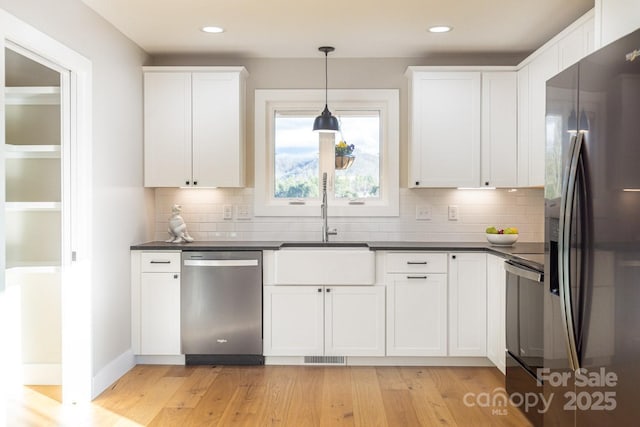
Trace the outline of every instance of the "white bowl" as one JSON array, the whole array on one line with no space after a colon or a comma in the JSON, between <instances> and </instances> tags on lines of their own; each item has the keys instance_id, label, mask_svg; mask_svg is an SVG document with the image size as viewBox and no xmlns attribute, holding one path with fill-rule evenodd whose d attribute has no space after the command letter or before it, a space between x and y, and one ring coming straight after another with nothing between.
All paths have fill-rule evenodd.
<instances>
[{"instance_id":1,"label":"white bowl","mask_svg":"<svg viewBox=\"0 0 640 427\"><path fill-rule=\"evenodd\" d=\"M499 246L511 246L516 242L518 238L518 234L486 234L486 238L492 245Z\"/></svg>"}]
</instances>

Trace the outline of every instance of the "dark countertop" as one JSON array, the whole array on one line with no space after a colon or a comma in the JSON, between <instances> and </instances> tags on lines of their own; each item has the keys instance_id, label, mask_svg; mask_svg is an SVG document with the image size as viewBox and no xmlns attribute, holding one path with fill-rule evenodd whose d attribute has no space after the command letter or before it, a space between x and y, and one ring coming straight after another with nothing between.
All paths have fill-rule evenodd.
<instances>
[{"instance_id":1,"label":"dark countertop","mask_svg":"<svg viewBox=\"0 0 640 427\"><path fill-rule=\"evenodd\" d=\"M154 241L131 246L130 250L174 250L189 251L212 250L276 250L281 248L283 242L279 241L275 242L267 241L197 241L190 243L168 243L161 241Z\"/></svg>"},{"instance_id":2,"label":"dark countertop","mask_svg":"<svg viewBox=\"0 0 640 427\"><path fill-rule=\"evenodd\" d=\"M543 269L544 263L544 244L527 242L517 243L512 246L494 246L487 242L397 242L393 241L385 242L331 242L327 245L320 242L293 242L271 241L200 241L179 244L154 241L131 246L130 250L180 250L187 251L210 250L280 250L283 246L294 247L298 246L307 248L322 247L368 247L372 250L428 251L481 251L500 256L506 259L524 259Z\"/></svg>"}]
</instances>

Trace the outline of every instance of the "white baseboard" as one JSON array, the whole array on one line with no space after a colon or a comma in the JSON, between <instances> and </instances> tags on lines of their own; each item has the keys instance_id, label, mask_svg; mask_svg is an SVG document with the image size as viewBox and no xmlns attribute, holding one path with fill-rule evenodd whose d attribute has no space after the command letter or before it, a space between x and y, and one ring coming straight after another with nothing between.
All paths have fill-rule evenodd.
<instances>
[{"instance_id":1,"label":"white baseboard","mask_svg":"<svg viewBox=\"0 0 640 427\"><path fill-rule=\"evenodd\" d=\"M346 357L346 366L446 366L474 366L479 367L494 366L489 359L482 357L401 357L390 356L386 357ZM265 359L265 365L305 365L303 356L267 356Z\"/></svg>"},{"instance_id":2,"label":"white baseboard","mask_svg":"<svg viewBox=\"0 0 640 427\"><path fill-rule=\"evenodd\" d=\"M22 377L24 385L62 385L62 364L23 364L23 375Z\"/></svg>"},{"instance_id":3,"label":"white baseboard","mask_svg":"<svg viewBox=\"0 0 640 427\"><path fill-rule=\"evenodd\" d=\"M135 359L136 364L163 365L185 365L185 355L137 355Z\"/></svg>"},{"instance_id":4,"label":"white baseboard","mask_svg":"<svg viewBox=\"0 0 640 427\"><path fill-rule=\"evenodd\" d=\"M94 399L127 372L135 366L135 358L131 350L129 349L113 360L96 374L92 379L92 394L91 398Z\"/></svg>"}]
</instances>

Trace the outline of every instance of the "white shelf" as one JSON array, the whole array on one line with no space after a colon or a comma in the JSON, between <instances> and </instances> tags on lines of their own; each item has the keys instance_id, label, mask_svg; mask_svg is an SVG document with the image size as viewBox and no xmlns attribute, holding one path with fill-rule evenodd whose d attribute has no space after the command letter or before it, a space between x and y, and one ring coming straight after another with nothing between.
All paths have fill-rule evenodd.
<instances>
[{"instance_id":1,"label":"white shelf","mask_svg":"<svg viewBox=\"0 0 640 427\"><path fill-rule=\"evenodd\" d=\"M7 211L61 211L61 202L6 202L5 205Z\"/></svg>"},{"instance_id":2,"label":"white shelf","mask_svg":"<svg viewBox=\"0 0 640 427\"><path fill-rule=\"evenodd\" d=\"M5 158L19 159L24 158L60 158L61 149L59 145L25 145L5 144Z\"/></svg>"},{"instance_id":3,"label":"white shelf","mask_svg":"<svg viewBox=\"0 0 640 427\"><path fill-rule=\"evenodd\" d=\"M6 266L6 272L10 274L35 273L40 274L47 273L58 273L62 270L59 264L57 265L51 262L21 262L19 263L13 263Z\"/></svg>"},{"instance_id":4,"label":"white shelf","mask_svg":"<svg viewBox=\"0 0 640 427\"><path fill-rule=\"evenodd\" d=\"M51 86L39 87L5 87L5 103L8 105L56 105L60 104L60 88Z\"/></svg>"}]
</instances>

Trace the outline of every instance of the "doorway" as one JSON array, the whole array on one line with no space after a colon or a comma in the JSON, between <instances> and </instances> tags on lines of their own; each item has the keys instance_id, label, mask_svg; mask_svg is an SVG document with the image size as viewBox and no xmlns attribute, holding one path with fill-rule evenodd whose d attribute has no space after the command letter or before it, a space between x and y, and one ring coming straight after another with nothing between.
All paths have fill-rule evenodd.
<instances>
[{"instance_id":1,"label":"doorway","mask_svg":"<svg viewBox=\"0 0 640 427\"><path fill-rule=\"evenodd\" d=\"M0 356L0 377L12 379L17 383L61 384L63 403L89 402L92 396L91 280L91 62L45 34L0 9L0 108L0 180L0 242L4 253L0 260L0 317L0 340L9 344ZM11 383L3 380L0 384L0 394L4 394Z\"/></svg>"},{"instance_id":2,"label":"doorway","mask_svg":"<svg viewBox=\"0 0 640 427\"><path fill-rule=\"evenodd\" d=\"M63 186L70 185L62 180L62 151L68 149L69 142L62 130L69 127L62 124L68 119L61 109L61 95L66 88L61 87L61 73L43 59L17 48L6 46L5 51L5 232L6 292L11 329L9 345L11 349L10 372L13 383L28 385L62 385L61 269L62 263L62 238L70 232L61 223L68 200L62 200Z\"/></svg>"}]
</instances>

